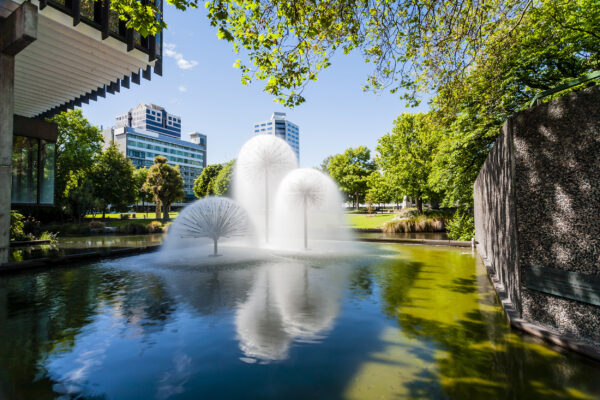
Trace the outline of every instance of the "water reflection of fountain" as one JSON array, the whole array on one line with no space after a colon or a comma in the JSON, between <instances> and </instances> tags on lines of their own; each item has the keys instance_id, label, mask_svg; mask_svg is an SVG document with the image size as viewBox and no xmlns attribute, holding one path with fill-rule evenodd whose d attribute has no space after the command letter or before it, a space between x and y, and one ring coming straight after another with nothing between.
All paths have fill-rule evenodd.
<instances>
[{"instance_id":1,"label":"water reflection of fountain","mask_svg":"<svg viewBox=\"0 0 600 400\"><path fill-rule=\"evenodd\" d=\"M319 267L314 267L298 262L268 264L261 268L246 301L237 309L235 322L241 349L245 356L244 360L266 362L287 359L291 343L303 341L318 341L332 327L333 322L339 311L339 304L342 292L345 272L344 266L338 264Z\"/></svg>"}]
</instances>

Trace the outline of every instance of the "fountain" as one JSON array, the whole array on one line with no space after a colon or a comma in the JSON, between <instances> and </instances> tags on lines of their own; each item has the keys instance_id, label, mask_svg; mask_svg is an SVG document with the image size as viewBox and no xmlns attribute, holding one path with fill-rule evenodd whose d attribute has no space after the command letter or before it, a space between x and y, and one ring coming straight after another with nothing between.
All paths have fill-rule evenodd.
<instances>
[{"instance_id":1,"label":"fountain","mask_svg":"<svg viewBox=\"0 0 600 400\"><path fill-rule=\"evenodd\" d=\"M169 237L175 237L183 239L188 238L209 238L213 240L213 252L212 256L218 256L218 242L220 238L241 237L251 234L251 222L245 210L232 200L224 197L208 197L197 201L184 208L178 217L169 233Z\"/></svg>"},{"instance_id":2,"label":"fountain","mask_svg":"<svg viewBox=\"0 0 600 400\"><path fill-rule=\"evenodd\" d=\"M216 262L204 259L203 264L216 264L254 260L271 256L266 252L296 250L300 248L313 250L324 241L342 241L350 239L342 209L342 199L336 185L329 177L314 169L297 168L296 156L286 142L272 135L257 135L248 141L241 149L234 168L233 183L234 200L216 197L201 199L187 206L171 226L164 250L178 250L164 255L171 260L170 265L185 265L190 260L197 264L201 243L197 238L208 238L213 240L213 256L217 256L220 237L236 237L246 239L262 238L263 247L256 241L240 246L228 254L227 260ZM335 254L339 248L327 242L323 247L330 254Z\"/></svg>"},{"instance_id":3,"label":"fountain","mask_svg":"<svg viewBox=\"0 0 600 400\"><path fill-rule=\"evenodd\" d=\"M308 168L302 168L294 170L285 176L281 183L277 192L275 205L276 235L276 243L279 247L288 248L297 248L301 241L304 249L308 249L309 239L330 240L344 240L351 239L345 227L344 216L342 210L342 199L336 185L329 177L314 169Z\"/></svg>"},{"instance_id":4,"label":"fountain","mask_svg":"<svg viewBox=\"0 0 600 400\"><path fill-rule=\"evenodd\" d=\"M271 135L257 135L243 145L237 159L234 172L234 197L250 214L255 226L263 232L265 242L269 242L269 233L271 222L271 212L270 205L273 200L277 187L286 174L297 167L296 157L289 145L283 140Z\"/></svg>"}]
</instances>

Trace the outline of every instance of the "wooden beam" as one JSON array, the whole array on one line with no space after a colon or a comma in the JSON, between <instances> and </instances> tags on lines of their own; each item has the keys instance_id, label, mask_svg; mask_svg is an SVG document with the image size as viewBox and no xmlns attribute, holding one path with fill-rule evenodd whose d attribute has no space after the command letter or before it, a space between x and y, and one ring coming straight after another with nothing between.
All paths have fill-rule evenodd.
<instances>
[{"instance_id":1,"label":"wooden beam","mask_svg":"<svg viewBox=\"0 0 600 400\"><path fill-rule=\"evenodd\" d=\"M0 52L13 56L17 54L31 43L37 39L38 8L27 1L20 6L4 20L0 26Z\"/></svg>"}]
</instances>

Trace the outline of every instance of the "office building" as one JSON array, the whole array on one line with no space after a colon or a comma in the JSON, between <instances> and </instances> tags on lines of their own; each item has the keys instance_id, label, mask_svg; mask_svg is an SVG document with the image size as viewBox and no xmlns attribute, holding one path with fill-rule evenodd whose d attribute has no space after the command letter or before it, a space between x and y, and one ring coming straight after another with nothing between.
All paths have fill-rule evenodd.
<instances>
[{"instance_id":1,"label":"office building","mask_svg":"<svg viewBox=\"0 0 600 400\"><path fill-rule=\"evenodd\" d=\"M274 112L269 120L261 122L255 123L254 128L254 134L269 134L274 135L286 141L294 151L299 161L299 126L286 119L286 113L278 112Z\"/></svg>"},{"instance_id":2,"label":"office building","mask_svg":"<svg viewBox=\"0 0 600 400\"><path fill-rule=\"evenodd\" d=\"M150 80L153 72L162 75L162 37L160 33L143 38L110 10L110 1L84 1L43 0L38 1L0 0L0 144L0 159L2 163L0 171L0 264L7 261L9 249L10 206L27 205L51 206L54 202L55 144L58 132L57 125L44 120L62 112L119 92L133 84L140 84L140 78ZM162 2L158 2L159 9L158 18L162 15Z\"/></svg>"},{"instance_id":3,"label":"office building","mask_svg":"<svg viewBox=\"0 0 600 400\"><path fill-rule=\"evenodd\" d=\"M117 115L115 121L115 128L124 127L128 127L141 129L177 138L181 138L181 117L167 113L164 108L153 104L139 104L138 106L130 110L126 113Z\"/></svg>"},{"instance_id":4,"label":"office building","mask_svg":"<svg viewBox=\"0 0 600 400\"><path fill-rule=\"evenodd\" d=\"M170 165L179 165L181 174L184 181L184 190L187 199L194 199L193 187L195 179L199 176L206 165L207 141L206 135L196 132L191 133L191 141L185 141L171 135L163 134L155 131L127 126L121 126L103 130L105 147L113 141L119 149L133 163L136 168L149 167L154 164L154 158L158 155L166 157Z\"/></svg>"}]
</instances>

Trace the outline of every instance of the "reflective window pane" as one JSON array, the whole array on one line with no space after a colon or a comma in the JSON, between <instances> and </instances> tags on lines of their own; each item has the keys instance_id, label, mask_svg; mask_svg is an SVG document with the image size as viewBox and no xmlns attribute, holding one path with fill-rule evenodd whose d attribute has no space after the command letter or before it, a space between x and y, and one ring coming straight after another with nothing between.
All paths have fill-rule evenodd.
<instances>
[{"instance_id":1,"label":"reflective window pane","mask_svg":"<svg viewBox=\"0 0 600 400\"><path fill-rule=\"evenodd\" d=\"M38 139L17 136L13 136L12 177L12 184L11 203L35 204L37 201L37 183L38 161Z\"/></svg>"},{"instance_id":2,"label":"reflective window pane","mask_svg":"<svg viewBox=\"0 0 600 400\"><path fill-rule=\"evenodd\" d=\"M54 204L54 189L55 167L55 143L47 142L45 140L41 140L40 165L41 176L40 189L40 204Z\"/></svg>"}]
</instances>

